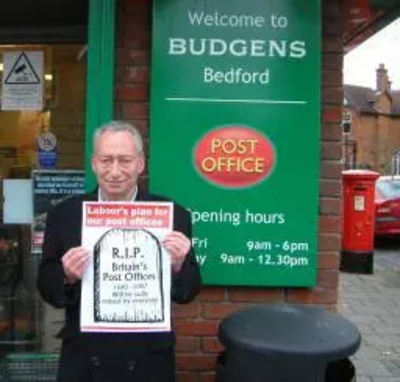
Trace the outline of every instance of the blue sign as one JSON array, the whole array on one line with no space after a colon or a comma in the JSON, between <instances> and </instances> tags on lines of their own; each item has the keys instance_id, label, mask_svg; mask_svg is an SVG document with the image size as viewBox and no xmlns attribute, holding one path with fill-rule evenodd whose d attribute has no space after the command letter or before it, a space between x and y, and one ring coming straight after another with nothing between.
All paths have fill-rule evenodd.
<instances>
[{"instance_id":1,"label":"blue sign","mask_svg":"<svg viewBox=\"0 0 400 382\"><path fill-rule=\"evenodd\" d=\"M38 164L40 168L44 168L48 169L50 168L54 168L57 162L58 157L57 152L57 138L53 133L49 132L44 132L38 135Z\"/></svg>"}]
</instances>

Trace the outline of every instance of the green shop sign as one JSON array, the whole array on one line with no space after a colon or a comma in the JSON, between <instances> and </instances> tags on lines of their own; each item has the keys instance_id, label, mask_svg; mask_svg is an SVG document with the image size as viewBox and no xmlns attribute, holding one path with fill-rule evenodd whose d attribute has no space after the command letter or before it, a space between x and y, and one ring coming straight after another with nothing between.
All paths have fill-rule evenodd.
<instances>
[{"instance_id":1,"label":"green shop sign","mask_svg":"<svg viewBox=\"0 0 400 382\"><path fill-rule=\"evenodd\" d=\"M239 0L227 1L217 0L197 1L175 0L155 0L153 14L150 149L150 188L152 192L167 195L191 209L194 226L193 242L202 271L204 283L213 285L284 286L315 286L317 250L320 146L321 32L320 0L287 0L277 1Z\"/></svg>"}]
</instances>

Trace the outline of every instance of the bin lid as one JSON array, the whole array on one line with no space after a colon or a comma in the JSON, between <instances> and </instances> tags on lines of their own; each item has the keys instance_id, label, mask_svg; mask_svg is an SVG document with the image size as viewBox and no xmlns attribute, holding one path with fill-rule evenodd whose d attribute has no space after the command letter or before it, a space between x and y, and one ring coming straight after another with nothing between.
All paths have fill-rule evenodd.
<instances>
[{"instance_id":1,"label":"bin lid","mask_svg":"<svg viewBox=\"0 0 400 382\"><path fill-rule=\"evenodd\" d=\"M249 308L237 312L225 318L219 326L219 339L227 349L231 347L258 353L272 355L306 357L310 356L331 359L345 358L356 352L360 345L361 337L357 327L342 316L318 307L293 304L273 304Z\"/></svg>"}]
</instances>

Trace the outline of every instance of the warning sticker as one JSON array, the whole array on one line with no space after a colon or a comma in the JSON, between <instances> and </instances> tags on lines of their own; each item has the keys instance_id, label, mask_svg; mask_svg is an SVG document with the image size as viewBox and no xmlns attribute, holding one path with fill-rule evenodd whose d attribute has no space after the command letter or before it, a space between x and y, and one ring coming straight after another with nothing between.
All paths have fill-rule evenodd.
<instances>
[{"instance_id":1,"label":"warning sticker","mask_svg":"<svg viewBox=\"0 0 400 382\"><path fill-rule=\"evenodd\" d=\"M11 52L4 52L3 57L3 63L4 67L3 71L2 92L2 110L43 110L43 58L44 56L42 51L13 51Z\"/></svg>"}]
</instances>

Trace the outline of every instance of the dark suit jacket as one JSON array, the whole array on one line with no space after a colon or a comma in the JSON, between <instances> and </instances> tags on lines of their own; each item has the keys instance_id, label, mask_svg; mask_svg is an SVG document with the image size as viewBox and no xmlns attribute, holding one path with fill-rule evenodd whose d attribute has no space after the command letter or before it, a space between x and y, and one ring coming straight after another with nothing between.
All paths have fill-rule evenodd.
<instances>
[{"instance_id":1,"label":"dark suit jacket","mask_svg":"<svg viewBox=\"0 0 400 382\"><path fill-rule=\"evenodd\" d=\"M95 333L81 333L79 328L80 312L80 283L72 285L65 285L61 258L71 247L81 246L82 208L82 201L97 200L97 190L95 193L70 198L58 205L48 214L43 249L43 256L39 269L37 283L38 289L44 301L57 308L65 308L65 324L58 336L63 340L59 380L75 382L89 380L79 376L77 372L96 366L105 370L98 374L103 375L109 369L123 369L128 365L165 350L172 351L175 340L173 332L121 334ZM172 276L171 298L175 303L187 303L193 300L199 292L200 286L200 271L192 248L179 273ZM174 230L182 232L190 239L192 235L190 216L188 211L174 202ZM139 190L136 201L169 201L164 198L149 194L144 194Z\"/></svg>"}]
</instances>

